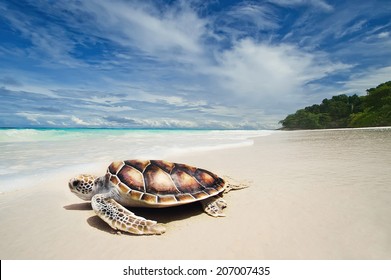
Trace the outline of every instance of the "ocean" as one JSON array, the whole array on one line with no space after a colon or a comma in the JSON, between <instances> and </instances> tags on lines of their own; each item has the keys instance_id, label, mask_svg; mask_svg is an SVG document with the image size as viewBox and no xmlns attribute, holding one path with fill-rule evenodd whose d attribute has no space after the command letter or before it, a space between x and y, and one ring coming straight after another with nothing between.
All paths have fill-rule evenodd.
<instances>
[{"instance_id":1,"label":"ocean","mask_svg":"<svg viewBox=\"0 0 391 280\"><path fill-rule=\"evenodd\" d=\"M115 160L132 159L137 158L166 159L172 155L201 151L252 145L254 137L270 135L274 131L262 130L171 130L149 129L0 129L0 192L4 192L36 185L46 176L53 176L59 172L79 173L91 171L98 165L106 165Z\"/></svg>"}]
</instances>

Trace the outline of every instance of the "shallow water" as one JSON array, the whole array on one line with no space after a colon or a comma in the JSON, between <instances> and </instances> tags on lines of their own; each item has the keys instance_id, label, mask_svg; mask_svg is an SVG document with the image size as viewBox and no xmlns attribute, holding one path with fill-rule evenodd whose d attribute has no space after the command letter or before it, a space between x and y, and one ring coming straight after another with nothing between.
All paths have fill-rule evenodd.
<instances>
[{"instance_id":1,"label":"shallow water","mask_svg":"<svg viewBox=\"0 0 391 280\"><path fill-rule=\"evenodd\" d=\"M164 159L174 154L247 145L253 144L252 137L270 135L272 131L192 130L146 130L108 129L0 129L0 192L35 185L38 178L64 170L71 172L75 171L90 170L99 163L107 165L112 161L121 159L144 158Z\"/></svg>"}]
</instances>

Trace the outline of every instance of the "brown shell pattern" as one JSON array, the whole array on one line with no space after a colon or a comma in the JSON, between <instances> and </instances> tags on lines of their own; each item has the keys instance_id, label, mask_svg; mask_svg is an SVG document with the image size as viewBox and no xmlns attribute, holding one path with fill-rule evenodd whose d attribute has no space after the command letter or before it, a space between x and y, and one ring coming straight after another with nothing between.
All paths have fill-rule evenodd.
<instances>
[{"instance_id":1,"label":"brown shell pattern","mask_svg":"<svg viewBox=\"0 0 391 280\"><path fill-rule=\"evenodd\" d=\"M186 203L204 199L222 192L225 184L224 180L213 173L206 170L183 164L169 162L161 160L129 160L125 161L114 162L108 167L107 174L110 181L119 188L121 192L128 195L131 199L140 200L148 204L171 205Z\"/></svg>"}]
</instances>

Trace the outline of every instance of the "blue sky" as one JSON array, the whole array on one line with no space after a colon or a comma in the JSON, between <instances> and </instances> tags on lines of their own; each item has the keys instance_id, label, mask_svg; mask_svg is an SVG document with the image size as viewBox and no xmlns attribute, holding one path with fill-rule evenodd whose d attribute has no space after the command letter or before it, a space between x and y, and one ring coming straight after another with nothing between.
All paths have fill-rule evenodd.
<instances>
[{"instance_id":1,"label":"blue sky","mask_svg":"<svg viewBox=\"0 0 391 280\"><path fill-rule=\"evenodd\" d=\"M336 94L365 94L365 90L391 79L391 6L388 1L281 0L256 1L147 1L107 0L7 1L2 0L0 6L0 127L114 127L263 129L278 127L278 121L300 108L317 103Z\"/></svg>"}]
</instances>

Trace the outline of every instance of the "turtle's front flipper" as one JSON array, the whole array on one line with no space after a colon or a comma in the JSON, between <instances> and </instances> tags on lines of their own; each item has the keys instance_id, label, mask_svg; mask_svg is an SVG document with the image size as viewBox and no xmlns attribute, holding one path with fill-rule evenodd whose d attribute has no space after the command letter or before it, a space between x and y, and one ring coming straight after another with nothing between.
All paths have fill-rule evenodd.
<instances>
[{"instance_id":1,"label":"turtle's front flipper","mask_svg":"<svg viewBox=\"0 0 391 280\"><path fill-rule=\"evenodd\" d=\"M214 196L201 201L204 211L208 214L214 217L222 217L226 216L223 212L222 210L227 206L227 204L224 199L219 196Z\"/></svg>"},{"instance_id":2,"label":"turtle's front flipper","mask_svg":"<svg viewBox=\"0 0 391 280\"><path fill-rule=\"evenodd\" d=\"M155 221L150 220L137 216L133 213L118 203L113 199L108 197L104 194L98 194L93 197L91 201L92 207L96 214L103 220L112 228L115 230L119 230L130 233L138 235L161 234L165 232L165 229L163 225L159 224Z\"/></svg>"}]
</instances>

